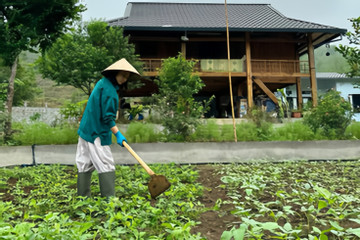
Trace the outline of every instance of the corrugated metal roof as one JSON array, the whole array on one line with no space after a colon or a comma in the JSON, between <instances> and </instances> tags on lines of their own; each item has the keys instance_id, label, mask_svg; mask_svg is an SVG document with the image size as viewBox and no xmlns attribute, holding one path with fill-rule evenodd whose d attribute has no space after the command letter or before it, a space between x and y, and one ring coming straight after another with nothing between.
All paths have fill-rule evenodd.
<instances>
[{"instance_id":1,"label":"corrugated metal roof","mask_svg":"<svg viewBox=\"0 0 360 240\"><path fill-rule=\"evenodd\" d=\"M316 74L316 78L322 78L331 79L335 79L350 78L344 73L328 72L317 72Z\"/></svg>"},{"instance_id":2,"label":"corrugated metal roof","mask_svg":"<svg viewBox=\"0 0 360 240\"><path fill-rule=\"evenodd\" d=\"M360 77L360 76L356 76L350 77L346 74L344 73L328 72L317 72L316 74L316 78L320 78L335 79L359 79Z\"/></svg>"},{"instance_id":3,"label":"corrugated metal roof","mask_svg":"<svg viewBox=\"0 0 360 240\"><path fill-rule=\"evenodd\" d=\"M128 3L125 15L123 18L114 19L109 21L109 25L117 25L132 29L144 29L148 28L153 29L184 30L188 29L220 31L224 31L226 25L224 4L196 3L165 3L143 2ZM286 31L307 32L314 31L318 32L345 33L347 29L342 29L330 26L309 22L288 18L283 15L275 9L269 4L228 4L229 29L233 31Z\"/></svg>"}]
</instances>

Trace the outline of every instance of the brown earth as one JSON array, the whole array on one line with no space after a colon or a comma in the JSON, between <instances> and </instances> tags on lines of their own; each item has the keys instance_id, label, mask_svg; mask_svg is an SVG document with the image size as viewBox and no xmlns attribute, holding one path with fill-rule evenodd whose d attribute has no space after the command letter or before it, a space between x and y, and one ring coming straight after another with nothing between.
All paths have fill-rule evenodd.
<instances>
[{"instance_id":1,"label":"brown earth","mask_svg":"<svg viewBox=\"0 0 360 240\"><path fill-rule=\"evenodd\" d=\"M211 209L220 204L215 204L219 198L222 202L230 200L226 193L225 189L224 189L219 186L223 184L220 179L222 175L216 173L216 166L212 165L199 165L195 167L197 171L198 169L199 175L198 182L204 186L204 191L203 196L199 199L205 206L208 210L200 215L198 221L202 223L192 228L191 232L194 234L200 232L201 236L205 237L209 240L219 240L223 232L230 229L234 224L240 222L240 220L229 212L235 208L232 204L221 204L217 212Z\"/></svg>"}]
</instances>

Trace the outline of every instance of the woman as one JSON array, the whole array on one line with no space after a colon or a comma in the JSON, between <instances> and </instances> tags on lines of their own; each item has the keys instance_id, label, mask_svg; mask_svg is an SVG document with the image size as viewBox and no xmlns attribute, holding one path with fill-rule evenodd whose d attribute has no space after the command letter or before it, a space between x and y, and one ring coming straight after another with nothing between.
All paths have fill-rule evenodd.
<instances>
[{"instance_id":1,"label":"woman","mask_svg":"<svg viewBox=\"0 0 360 240\"><path fill-rule=\"evenodd\" d=\"M116 136L118 144L123 147L123 141L127 142L126 138L121 133L115 123L119 102L119 98L117 92L124 85L131 74L140 75L136 69L124 58L107 67L102 73L103 78L97 82L90 96L82 117L78 131L79 137L76 155L76 164L78 169L77 190L78 196L90 196L91 175L94 170L97 170L99 177L100 192L102 197L109 197L115 195L115 165L110 146L112 142L112 133Z\"/></svg>"}]
</instances>

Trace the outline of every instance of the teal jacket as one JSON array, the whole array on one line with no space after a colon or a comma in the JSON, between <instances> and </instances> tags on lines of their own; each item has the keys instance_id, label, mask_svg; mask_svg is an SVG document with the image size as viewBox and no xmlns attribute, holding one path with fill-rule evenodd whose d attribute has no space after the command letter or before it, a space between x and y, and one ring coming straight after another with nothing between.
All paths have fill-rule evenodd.
<instances>
[{"instance_id":1,"label":"teal jacket","mask_svg":"<svg viewBox=\"0 0 360 240\"><path fill-rule=\"evenodd\" d=\"M119 100L118 95L116 91L120 88L117 84L116 87L110 80L105 77L98 81L89 98L79 126L78 133L80 137L89 142L94 143L94 140L98 137L100 137L101 145L112 145L112 133L110 129L115 125L115 121L118 108Z\"/></svg>"}]
</instances>

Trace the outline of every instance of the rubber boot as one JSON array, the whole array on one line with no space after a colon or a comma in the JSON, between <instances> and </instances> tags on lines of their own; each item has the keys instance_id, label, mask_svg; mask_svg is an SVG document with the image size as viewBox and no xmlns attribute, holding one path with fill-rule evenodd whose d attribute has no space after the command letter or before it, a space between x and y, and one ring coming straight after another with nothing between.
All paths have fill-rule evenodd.
<instances>
[{"instance_id":1,"label":"rubber boot","mask_svg":"<svg viewBox=\"0 0 360 240\"><path fill-rule=\"evenodd\" d=\"M85 196L90 197L91 195L91 188L90 190L92 172L80 172L78 173L77 184L77 192L78 196Z\"/></svg>"},{"instance_id":2,"label":"rubber boot","mask_svg":"<svg viewBox=\"0 0 360 240\"><path fill-rule=\"evenodd\" d=\"M104 197L108 198L112 196L115 196L115 177L116 179L115 171L113 171L111 172L99 173L99 181L101 196Z\"/></svg>"}]
</instances>

